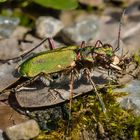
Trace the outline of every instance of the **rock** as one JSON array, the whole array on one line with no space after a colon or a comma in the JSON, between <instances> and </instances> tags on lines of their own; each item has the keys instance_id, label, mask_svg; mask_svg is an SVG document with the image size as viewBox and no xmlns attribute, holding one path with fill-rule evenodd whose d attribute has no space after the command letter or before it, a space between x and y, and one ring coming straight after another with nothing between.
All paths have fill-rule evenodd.
<instances>
[{"instance_id":1,"label":"rock","mask_svg":"<svg viewBox=\"0 0 140 140\"><path fill-rule=\"evenodd\" d=\"M18 39L18 40L22 40L27 32L29 31L29 28L21 26L17 26L13 32L11 36L14 38L14 37Z\"/></svg>"},{"instance_id":2,"label":"rock","mask_svg":"<svg viewBox=\"0 0 140 140\"><path fill-rule=\"evenodd\" d=\"M80 9L82 10L78 9L80 10L75 9L77 10L72 10L62 11L60 15L60 20L62 21L65 26L66 27L71 25L75 22L83 19L86 17L93 16L93 13L90 13L85 10Z\"/></svg>"},{"instance_id":3,"label":"rock","mask_svg":"<svg viewBox=\"0 0 140 140\"><path fill-rule=\"evenodd\" d=\"M80 3L85 4L91 6L100 6L104 4L103 0L78 0Z\"/></svg>"},{"instance_id":4,"label":"rock","mask_svg":"<svg viewBox=\"0 0 140 140\"><path fill-rule=\"evenodd\" d=\"M0 59L9 59L10 58L17 57L19 53L18 42L18 40L14 38L7 38L9 39L4 39L0 40Z\"/></svg>"},{"instance_id":5,"label":"rock","mask_svg":"<svg viewBox=\"0 0 140 140\"><path fill-rule=\"evenodd\" d=\"M26 42L21 42L21 44L20 48L21 48L23 52L27 52L33 48L41 42L42 40L35 37L30 34L27 34L25 38ZM33 53L41 53L39 52L50 50L48 41L45 41L45 42L38 47L38 48L33 51ZM53 40L54 42L53 43L56 48L62 47L66 46L65 45L55 40Z\"/></svg>"},{"instance_id":6,"label":"rock","mask_svg":"<svg viewBox=\"0 0 140 140\"><path fill-rule=\"evenodd\" d=\"M64 110L66 108L62 107L62 104L61 106L57 106L48 108L41 109L41 108L38 110L27 111L29 117L37 121L42 131L43 130L49 130L47 131L56 130L58 128L58 124L59 122L57 121L64 119L63 117L65 116L63 116L66 112L66 110ZM63 108L64 108L63 110L62 108ZM62 113L62 109L63 111Z\"/></svg>"},{"instance_id":7,"label":"rock","mask_svg":"<svg viewBox=\"0 0 140 140\"><path fill-rule=\"evenodd\" d=\"M3 133L3 132L0 128L0 140L4 140Z\"/></svg>"},{"instance_id":8,"label":"rock","mask_svg":"<svg viewBox=\"0 0 140 140\"><path fill-rule=\"evenodd\" d=\"M118 98L118 102L119 102L121 107L127 110L129 110L133 111L133 112L136 116L140 115L140 81L138 80L133 80L133 81L127 84L126 87L113 90L115 91L113 92L124 92L128 93L128 95L123 97Z\"/></svg>"},{"instance_id":9,"label":"rock","mask_svg":"<svg viewBox=\"0 0 140 140\"><path fill-rule=\"evenodd\" d=\"M140 116L140 97L136 97L138 96L134 97L127 97L123 99L120 103L122 108L126 110L131 110L133 113L134 114L137 116Z\"/></svg>"},{"instance_id":10,"label":"rock","mask_svg":"<svg viewBox=\"0 0 140 140\"><path fill-rule=\"evenodd\" d=\"M16 68L17 64L13 63L12 64L4 63L6 64L1 64L0 67L0 92L4 89L11 85L12 84L17 81L18 77L14 74L16 74ZM1 94L0 96L1 98Z\"/></svg>"},{"instance_id":11,"label":"rock","mask_svg":"<svg viewBox=\"0 0 140 140\"><path fill-rule=\"evenodd\" d=\"M52 17L48 17L42 16L43 17L39 17L36 22L36 34L39 35L37 36L41 38L48 37L53 37L64 27L63 23L59 20Z\"/></svg>"},{"instance_id":12,"label":"rock","mask_svg":"<svg viewBox=\"0 0 140 140\"><path fill-rule=\"evenodd\" d=\"M61 36L65 39L64 40L68 42L69 41L76 43L78 43L84 41L88 41L93 38L94 38L94 37L96 34L98 29L97 20L96 21L95 17L91 17L93 16L87 18L80 20L82 21L79 21L72 25L68 27L64 28L62 32L63 32L63 36Z\"/></svg>"},{"instance_id":13,"label":"rock","mask_svg":"<svg viewBox=\"0 0 140 140\"><path fill-rule=\"evenodd\" d=\"M129 74L124 75L121 79L120 77L117 82L121 85L124 85L132 80L133 80L133 76Z\"/></svg>"},{"instance_id":14,"label":"rock","mask_svg":"<svg viewBox=\"0 0 140 140\"><path fill-rule=\"evenodd\" d=\"M127 65L126 63L126 68L123 72L122 70L122 74L120 76L119 74L115 76L117 76L117 81L120 85L124 85L128 83L134 79L134 77L138 77L140 69L139 65L138 67L136 63L132 62L131 62Z\"/></svg>"},{"instance_id":15,"label":"rock","mask_svg":"<svg viewBox=\"0 0 140 140\"><path fill-rule=\"evenodd\" d=\"M96 140L97 136L97 135L94 129L91 129L90 131L83 129L85 130L81 131L80 136L80 140Z\"/></svg>"},{"instance_id":16,"label":"rock","mask_svg":"<svg viewBox=\"0 0 140 140\"><path fill-rule=\"evenodd\" d=\"M0 36L1 36L5 38L6 37L10 37L10 36L14 30L17 25L19 24L20 20L17 18L2 16L0 16Z\"/></svg>"},{"instance_id":17,"label":"rock","mask_svg":"<svg viewBox=\"0 0 140 140\"><path fill-rule=\"evenodd\" d=\"M28 118L25 116L20 114L14 110L14 109L7 105L1 102L0 103L0 117L1 115L0 124L0 129L4 130L8 127L12 126L16 124L18 124L27 120Z\"/></svg>"},{"instance_id":18,"label":"rock","mask_svg":"<svg viewBox=\"0 0 140 140\"><path fill-rule=\"evenodd\" d=\"M28 140L35 137L39 135L40 131L39 127L36 121L34 120L30 120L28 121L27 121L23 123L10 127L8 127L5 131L7 137L11 140Z\"/></svg>"}]
</instances>

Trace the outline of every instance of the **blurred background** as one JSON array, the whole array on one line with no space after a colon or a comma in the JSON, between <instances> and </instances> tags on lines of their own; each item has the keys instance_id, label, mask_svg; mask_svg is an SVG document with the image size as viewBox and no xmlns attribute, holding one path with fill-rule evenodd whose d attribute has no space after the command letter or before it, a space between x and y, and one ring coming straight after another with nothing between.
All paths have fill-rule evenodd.
<instances>
[{"instance_id":1,"label":"blurred background","mask_svg":"<svg viewBox=\"0 0 140 140\"><path fill-rule=\"evenodd\" d=\"M19 51L23 52L31 48L35 44L42 39L46 37L52 37L57 42L57 46L73 44L78 44L83 41L90 42L94 45L97 40L100 40L104 43L109 43L115 48L117 45L120 18L122 17L121 39L121 43L120 47L123 47L123 49L131 53L139 49L140 22L140 4L139 0L71 0L67 1L63 0L54 0L56 1L48 0L0 0L0 38L6 39L10 38L10 44L16 43L12 45L14 50L12 53L8 54L8 47L4 47L5 48L3 51L3 47L5 44L5 40L1 40L0 51L0 56L4 59L13 57L18 55ZM123 9L125 9L125 14L122 16ZM6 43L9 42L7 39Z\"/></svg>"}]
</instances>

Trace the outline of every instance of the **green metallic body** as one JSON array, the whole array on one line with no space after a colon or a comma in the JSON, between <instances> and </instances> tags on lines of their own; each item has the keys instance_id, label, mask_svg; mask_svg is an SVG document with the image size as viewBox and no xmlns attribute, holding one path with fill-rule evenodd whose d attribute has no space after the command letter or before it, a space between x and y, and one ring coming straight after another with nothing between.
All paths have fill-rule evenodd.
<instances>
[{"instance_id":1,"label":"green metallic body","mask_svg":"<svg viewBox=\"0 0 140 140\"><path fill-rule=\"evenodd\" d=\"M44 52L37 54L34 56L30 58L21 64L19 71L20 74L25 77L33 77L37 75L42 72L46 74L55 73L55 72L59 72L68 68L72 66L71 65L76 59L77 55L75 51L76 51L78 47L76 46L68 46L70 47L66 47L55 49L50 51Z\"/></svg>"},{"instance_id":2,"label":"green metallic body","mask_svg":"<svg viewBox=\"0 0 140 140\"><path fill-rule=\"evenodd\" d=\"M95 62L96 58L94 58L92 54L96 54L105 55L110 57L113 55L113 51L112 48L95 47L95 48L92 46L87 46L83 48L79 48L78 46L68 46L70 47L65 47L52 50L44 52L37 54L23 62L20 67L19 72L22 75L20 76L29 77L33 77L41 73L48 74L50 74L58 72L65 70L69 68L73 65L75 61L80 60L86 60L90 62ZM78 57L78 51L80 54L80 58L76 58Z\"/></svg>"}]
</instances>

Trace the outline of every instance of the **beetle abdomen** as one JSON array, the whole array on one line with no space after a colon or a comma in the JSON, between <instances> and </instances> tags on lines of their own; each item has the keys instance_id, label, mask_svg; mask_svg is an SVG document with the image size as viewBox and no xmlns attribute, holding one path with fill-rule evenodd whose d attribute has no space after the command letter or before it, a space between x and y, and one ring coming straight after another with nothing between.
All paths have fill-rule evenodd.
<instances>
[{"instance_id":1,"label":"beetle abdomen","mask_svg":"<svg viewBox=\"0 0 140 140\"><path fill-rule=\"evenodd\" d=\"M76 46L72 46L67 48L58 49L51 51L45 52L38 54L35 56L25 61L21 66L19 72L22 76L31 77L33 77L37 75L42 72L46 74L48 74L58 72L63 70L71 66L71 65L76 59L76 55L77 57L76 51L75 53Z\"/></svg>"}]
</instances>

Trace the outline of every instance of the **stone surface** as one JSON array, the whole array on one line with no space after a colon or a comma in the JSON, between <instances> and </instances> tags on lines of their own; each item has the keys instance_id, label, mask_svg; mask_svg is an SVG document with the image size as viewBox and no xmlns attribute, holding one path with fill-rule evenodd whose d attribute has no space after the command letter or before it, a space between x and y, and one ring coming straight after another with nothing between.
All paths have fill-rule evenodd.
<instances>
[{"instance_id":1,"label":"stone surface","mask_svg":"<svg viewBox=\"0 0 140 140\"><path fill-rule=\"evenodd\" d=\"M95 34L96 35L98 28L97 21L94 16L92 18L92 16L87 18L80 20L82 21L79 21L68 27L64 28L62 32L63 32L63 35L62 36L65 41L70 42L78 43L84 41L88 41L93 38L94 38Z\"/></svg>"},{"instance_id":2,"label":"stone surface","mask_svg":"<svg viewBox=\"0 0 140 140\"><path fill-rule=\"evenodd\" d=\"M140 67L136 65L138 64L131 62L130 62L124 71L122 71L122 74L118 74L117 78L117 82L121 85L124 85L128 83L134 79L134 77L138 77L140 71Z\"/></svg>"},{"instance_id":3,"label":"stone surface","mask_svg":"<svg viewBox=\"0 0 140 140\"><path fill-rule=\"evenodd\" d=\"M16 125L6 128L5 132L7 136L10 140L28 140L35 137L39 135L40 131L39 127L36 121L34 120L30 120L25 122L24 122L20 124Z\"/></svg>"},{"instance_id":4,"label":"stone surface","mask_svg":"<svg viewBox=\"0 0 140 140\"><path fill-rule=\"evenodd\" d=\"M17 26L13 32L11 36L18 39L18 40L22 40L26 34L29 30L29 28L22 26Z\"/></svg>"},{"instance_id":5,"label":"stone surface","mask_svg":"<svg viewBox=\"0 0 140 140\"><path fill-rule=\"evenodd\" d=\"M54 37L63 27L64 26L62 22L59 20L52 17L44 17L46 16L42 17L44 16L40 17L36 20L36 35L37 33L38 37L42 38L47 37Z\"/></svg>"},{"instance_id":6,"label":"stone surface","mask_svg":"<svg viewBox=\"0 0 140 140\"><path fill-rule=\"evenodd\" d=\"M15 38L7 38L9 39L4 39L0 40L0 59L7 59L12 58L18 56L19 52L18 44L18 40Z\"/></svg>"},{"instance_id":7,"label":"stone surface","mask_svg":"<svg viewBox=\"0 0 140 140\"><path fill-rule=\"evenodd\" d=\"M4 140L3 133L3 132L0 128L0 140Z\"/></svg>"},{"instance_id":8,"label":"stone surface","mask_svg":"<svg viewBox=\"0 0 140 140\"><path fill-rule=\"evenodd\" d=\"M104 0L78 0L80 3L92 6L99 6L104 4L103 1Z\"/></svg>"},{"instance_id":9,"label":"stone surface","mask_svg":"<svg viewBox=\"0 0 140 140\"><path fill-rule=\"evenodd\" d=\"M137 116L139 116L140 114L140 81L138 80L134 80L132 81L125 86L124 88L116 89L115 88L114 92L120 92L118 93L123 92L125 92L129 94L126 96L124 96L120 98L118 98L118 102L120 102L121 107L127 110L129 110L133 111L133 113Z\"/></svg>"},{"instance_id":10,"label":"stone surface","mask_svg":"<svg viewBox=\"0 0 140 140\"><path fill-rule=\"evenodd\" d=\"M0 129L5 130L7 127L12 126L16 124L18 124L26 120L27 120L27 116L26 118L25 116L18 113L12 108L8 105L4 104L5 103L0 102Z\"/></svg>"},{"instance_id":11,"label":"stone surface","mask_svg":"<svg viewBox=\"0 0 140 140\"><path fill-rule=\"evenodd\" d=\"M0 16L0 36L5 37L3 38L7 37L5 38L9 37L10 37L10 36L14 30L17 25L18 25L20 21L19 18L10 17L6 16Z\"/></svg>"},{"instance_id":12,"label":"stone surface","mask_svg":"<svg viewBox=\"0 0 140 140\"><path fill-rule=\"evenodd\" d=\"M58 123L57 125L58 120L60 120L64 119L64 117L63 119L64 115L67 111L66 107L63 105L59 105L61 106L56 106L48 108L42 108L35 110L30 110L26 111L29 117L32 118L37 121L39 125L41 130L48 130L48 131L57 129L58 127Z\"/></svg>"},{"instance_id":13,"label":"stone surface","mask_svg":"<svg viewBox=\"0 0 140 140\"><path fill-rule=\"evenodd\" d=\"M16 68L17 64L12 63L12 64L5 63L5 64L0 65L0 92L4 89L8 87L10 85L17 81L18 77L16 77L15 73L16 75Z\"/></svg>"},{"instance_id":14,"label":"stone surface","mask_svg":"<svg viewBox=\"0 0 140 140\"><path fill-rule=\"evenodd\" d=\"M41 42L42 40L35 37L30 34L27 34L25 38L26 42L22 42L20 46L20 48L21 48L23 52L27 52L33 48ZM49 48L49 44L47 40L36 49L31 53L38 53L44 51L51 50ZM59 42L55 40L52 41L54 41L53 43L57 49L59 47L64 47L65 45L64 44Z\"/></svg>"}]
</instances>

